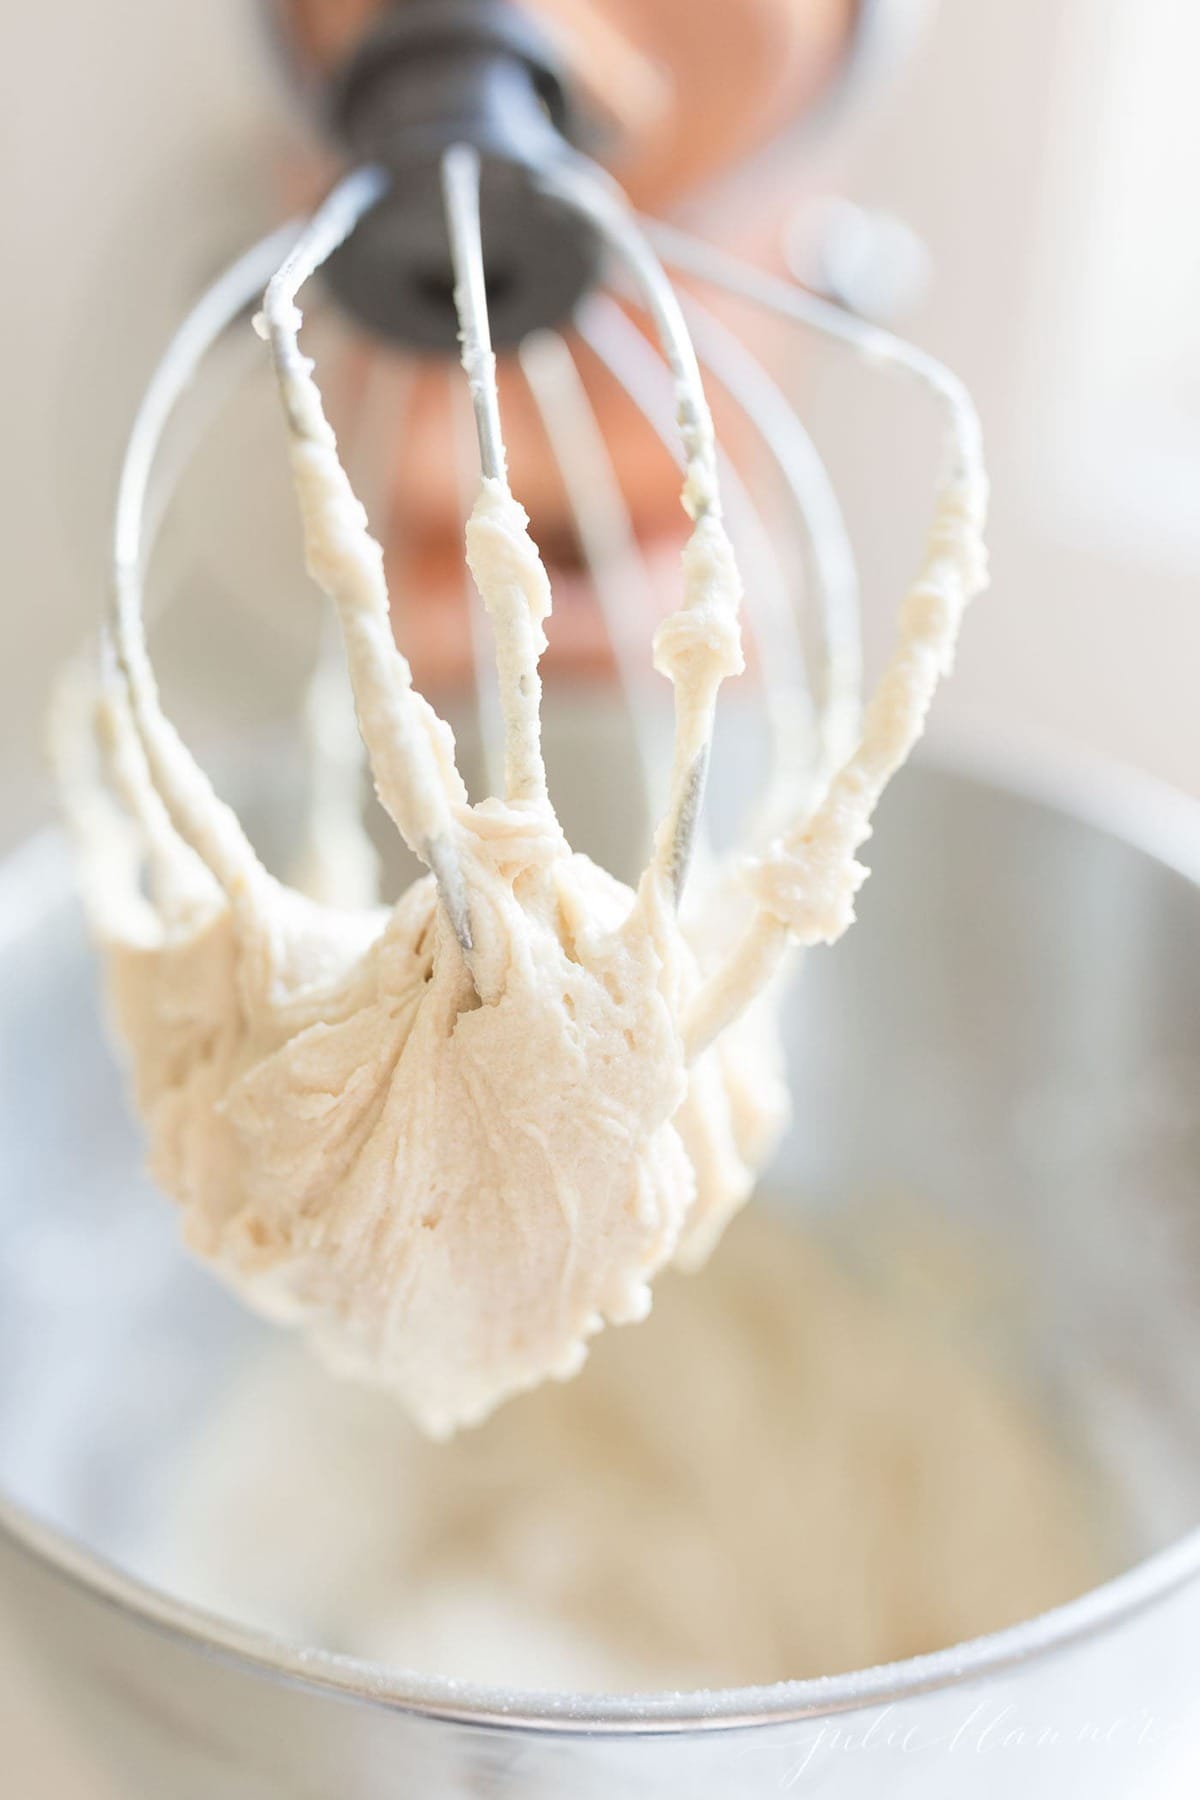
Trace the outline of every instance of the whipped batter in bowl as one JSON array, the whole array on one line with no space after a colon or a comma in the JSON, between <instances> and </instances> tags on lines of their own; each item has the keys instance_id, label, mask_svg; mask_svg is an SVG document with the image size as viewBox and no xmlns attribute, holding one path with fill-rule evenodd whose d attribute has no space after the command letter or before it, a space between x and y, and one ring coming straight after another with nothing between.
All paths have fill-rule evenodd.
<instances>
[{"instance_id":1,"label":"whipped batter in bowl","mask_svg":"<svg viewBox=\"0 0 1200 1800\"><path fill-rule=\"evenodd\" d=\"M665 1275L644 1329L603 1335L575 1382L542 1386L450 1444L432 1445L382 1397L328 1379L299 1349L281 1341L248 1365L203 1424L164 1496L147 1566L157 1583L226 1616L394 1667L519 1688L595 1691L713 1687L835 1673L930 1651L1021 1619L1080 1593L1106 1572L1111 1554L1084 1472L1016 1382L887 1291L855 1279L785 1215L759 1203L734 1223L720 1252L699 1275Z\"/></svg>"},{"instance_id":2,"label":"whipped batter in bowl","mask_svg":"<svg viewBox=\"0 0 1200 1800\"><path fill-rule=\"evenodd\" d=\"M512 1765L512 1792L729 1796L747 1782L785 1792L801 1743L824 1735L812 1779L845 1764L834 1735L888 1721L948 1745L977 1705L1060 1728L1059 1748L1025 1758L1032 1793L1061 1796L1077 1777L1114 1800L1136 1790L1148 1754L1134 1734L1110 1747L1080 1735L1098 1718L1152 1716L1172 1746L1195 1694L1186 1648L1195 1616L1197 1467L1194 1422L1197 979L1194 820L1184 807L1173 866L1163 861L1161 796L1139 786L1122 830L1109 788L1084 817L1079 794L924 765L898 786L873 846L879 886L843 951L808 959L803 1003L784 1012L798 1120L761 1208L747 1210L699 1277L663 1275L646 1325L601 1334L576 1382L545 1385L446 1445L428 1446L385 1395L326 1378L298 1339L257 1322L182 1252L171 1212L140 1176L139 1126L124 1113L93 1004L88 955L61 853L35 891L14 867L8 885L28 896L5 959L6 1090L0 1464L4 1595L69 1708L98 1721L129 1792L178 1792L206 1800L236 1768L247 1786L384 1796L404 1776L450 1794ZM707 1621L703 1659L665 1619L640 1651L566 1573L558 1549L577 1524L604 1526L575 1487L581 1520L545 1529L545 1563L518 1524L570 1472L551 1453L469 1464L534 1408L586 1398L608 1352L640 1365L643 1390L668 1360L682 1373L653 1430L637 1430L637 1375L581 1456L598 1497L632 1495L665 1555L653 1605ZM801 1582L812 1582L811 1627L830 1630L828 1660L860 1661L836 1620L854 1610L863 1661L906 1616L957 1639L972 1623L953 1597L970 1590L983 1625L1000 1587L972 1587L1002 1568L1021 1624L929 1659L769 1688L644 1689L636 1669L737 1672L720 1648L705 1580L729 1603L731 1576L756 1561L751 1524L780 1549L773 1580L759 1574L758 1601L799 1621L787 1653L808 1669ZM895 1290L851 1284L862 1304L821 1305L822 1278L785 1273L788 1243L809 1264L823 1211L839 1216L886 1187L918 1199L983 1268L996 1313L976 1332L978 1288L956 1274ZM673 1351L651 1334L725 1280L726 1263L748 1271L739 1312L761 1336L781 1414L757 1409L753 1371L713 1320ZM287 867L290 776L257 750L226 777L263 849ZM835 1482L787 1429L836 1378L851 1328L868 1355L833 1426ZM899 1766L886 1747L854 1764L866 1792L891 1790L900 1768L939 1796L961 1794L964 1758L938 1749ZM1008 1415L1010 1441L970 1428L929 1365L902 1350L913 1338ZM746 1668L776 1669L780 1632L729 1608ZM779 1201L788 1240L747 1270L738 1241ZM636 1607L643 1540L626 1529L603 1564ZM452 1665L457 1645L465 1660L487 1650L503 1689L418 1673ZM906 1500L893 1513L840 1503L858 1474ZM680 1438L704 1439L708 1414L723 1417L734 1454L683 1456ZM521 1599L529 1604L529 1641L513 1630L512 1682L497 1657L496 1636ZM434 1531L439 1504L469 1576L459 1593ZM902 1369L926 1382L939 1404L914 1426ZM1120 960L1133 927L1150 991L1132 994ZM1036 1618L1083 1555L1086 1594ZM320 1647L370 1642L386 1661L334 1663ZM1043 882L1062 897L1061 911L1033 917L1029 889ZM466 1456L439 1500L430 1465ZM486 1549L490 1513L508 1517L503 1554ZM520 1683L550 1661L562 1671L538 1694ZM884 1248L855 1218L856 1255ZM771 1468L811 1479L822 1506ZM246 1629L255 1619L288 1625L281 1639ZM1012 1761L995 1759L998 1792L1011 1781ZM804 1524L833 1531L826 1556ZM693 1536L671 1507L689 1496ZM936 1100L941 1130L917 1129ZM592 1698L571 1700L571 1669Z\"/></svg>"}]
</instances>

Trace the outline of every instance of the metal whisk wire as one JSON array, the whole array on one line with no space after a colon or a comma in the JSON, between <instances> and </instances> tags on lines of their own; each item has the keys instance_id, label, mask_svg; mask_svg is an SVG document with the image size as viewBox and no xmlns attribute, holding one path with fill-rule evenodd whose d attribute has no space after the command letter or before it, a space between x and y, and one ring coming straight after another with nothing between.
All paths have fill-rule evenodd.
<instances>
[{"instance_id":1,"label":"metal whisk wire","mask_svg":"<svg viewBox=\"0 0 1200 1800\"><path fill-rule=\"evenodd\" d=\"M720 529L721 502L715 433L696 356L675 292L631 211L606 178L580 157L544 173L546 189L593 228L604 248L622 264L653 322L674 384L676 421L683 444L685 469L683 503L696 528L707 522ZM456 145L446 152L442 165L462 360L474 404L483 478L507 484L496 370L488 328L479 203L480 158L470 146ZM676 901L680 898L696 839L707 773L715 683L703 707L676 704L675 743L667 811L656 838L654 858L670 882ZM518 692L506 707L506 734L510 745L517 743L525 711L524 731L531 745L537 734L537 706L532 696L522 694ZM510 798L514 793L511 776L505 781Z\"/></svg>"},{"instance_id":2,"label":"metal whisk wire","mask_svg":"<svg viewBox=\"0 0 1200 1800\"><path fill-rule=\"evenodd\" d=\"M741 552L748 596L743 620L756 647L774 768L783 783L812 762L819 730L795 600L770 531L732 457L718 447L717 468L731 532ZM581 339L652 430L669 455L683 467L684 456L674 425L670 379L654 348L617 302L608 295L592 295L575 320Z\"/></svg>"},{"instance_id":3,"label":"metal whisk wire","mask_svg":"<svg viewBox=\"0 0 1200 1800\"><path fill-rule=\"evenodd\" d=\"M690 295L677 296L650 247L653 240L675 266L840 338L863 354L899 365L954 407L953 379L908 347L663 226L640 227L606 179L590 173L580 161L545 178L562 204L586 216L630 279L632 292L659 332L661 357L625 310L604 293L590 295L573 322L580 341L624 390L689 474L684 502L695 518L720 514L722 489L751 578L748 614L773 742L777 792L795 801L807 776L815 788L847 751L858 718L860 675L856 573L848 538L825 468L786 398L745 346ZM147 491L168 418L202 357L267 279L266 330L278 361L297 353L277 324L291 321L298 289L387 191L387 176L368 167L345 178L304 228L292 223L260 241L203 295L171 342L139 408L122 472L114 537L115 591L113 637L118 665L139 680ZM657 758L648 727L645 599L651 579L575 353L562 334L538 333L521 345L517 359L561 473L588 577L603 618L635 737L647 796L654 790ZM507 465L490 331L479 201L481 161L470 146L453 146L442 159L443 198L454 271L463 366L467 373L482 474L507 486ZM804 580L804 613L816 623L818 666L810 670L793 579L733 457L718 449L703 389L702 367L731 399L780 477L793 512ZM461 941L469 947L470 928L449 823L426 848ZM705 766L700 756L675 787L674 866L685 869L697 827ZM330 706L337 664L325 635L313 687L314 791L330 796L321 768L321 708ZM335 745L341 794L353 797L356 784L343 733ZM775 812L770 793L758 809L761 831L770 826Z\"/></svg>"}]
</instances>

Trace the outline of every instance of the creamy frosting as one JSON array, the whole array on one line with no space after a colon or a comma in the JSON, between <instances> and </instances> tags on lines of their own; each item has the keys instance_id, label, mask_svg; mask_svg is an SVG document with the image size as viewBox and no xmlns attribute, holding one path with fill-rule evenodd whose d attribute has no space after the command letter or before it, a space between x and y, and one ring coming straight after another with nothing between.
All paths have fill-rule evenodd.
<instances>
[{"instance_id":1,"label":"creamy frosting","mask_svg":"<svg viewBox=\"0 0 1200 1800\"><path fill-rule=\"evenodd\" d=\"M552 596L523 511L500 479L485 479L467 527L467 559L494 628L505 734L505 795L469 805L448 727L417 691L392 634L382 555L346 477L289 309L269 320L309 569L337 609L362 737L383 807L430 872L388 909L321 905L271 877L163 715L143 639L135 581L119 589L112 662L97 711L105 784L79 762L63 769L67 809L83 849L84 883L157 1179L180 1205L187 1242L264 1314L302 1326L330 1363L390 1389L435 1436L481 1419L510 1393L578 1370L592 1333L646 1314L652 1277L669 1260L701 1261L747 1193L784 1117L770 1031L746 1011L771 974L781 942L829 939L845 926L860 873L854 860L876 798L918 733L966 600L981 578L982 478L968 471L945 488L924 573L902 614L900 647L868 712L862 743L817 809L748 869L740 945L681 928L676 905L702 787L718 685L742 666L737 620L740 586L712 481L711 430L692 422L683 605L658 631L654 662L676 689L676 737L668 808L636 891L572 851L552 811L541 753L539 660Z\"/></svg>"},{"instance_id":2,"label":"creamy frosting","mask_svg":"<svg viewBox=\"0 0 1200 1800\"><path fill-rule=\"evenodd\" d=\"M1091 1472L1074 1466L1057 1425L979 1345L978 1318L988 1318L993 1249L952 1240L919 1213L869 1215L867 1237L903 1230L904 1275L855 1276L813 1241L812 1228L757 1205L738 1221L703 1275L662 1275L652 1317L638 1331L605 1333L570 1389L548 1384L447 1446L427 1443L377 1395L332 1383L286 1344L250 1345L161 1482L152 1533L138 1546L150 1579L198 1604L297 1641L450 1678L545 1689L695 1688L819 1676L930 1651L1019 1621L1078 1594L1118 1566Z\"/></svg>"}]
</instances>

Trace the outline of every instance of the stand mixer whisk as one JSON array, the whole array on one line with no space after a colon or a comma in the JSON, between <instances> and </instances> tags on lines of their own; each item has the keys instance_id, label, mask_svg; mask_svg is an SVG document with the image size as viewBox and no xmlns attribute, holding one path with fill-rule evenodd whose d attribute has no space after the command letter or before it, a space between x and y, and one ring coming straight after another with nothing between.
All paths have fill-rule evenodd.
<instances>
[{"instance_id":1,"label":"stand mixer whisk","mask_svg":"<svg viewBox=\"0 0 1200 1800\"><path fill-rule=\"evenodd\" d=\"M779 1128L779 1097L769 1078L770 1007L757 1007L792 946L834 941L851 921L873 806L920 732L968 600L982 584L985 487L974 410L957 380L920 351L667 225L638 221L611 180L583 155L565 88L523 17L499 5L410 5L386 16L338 82L335 110L345 139L364 159L306 222L270 234L212 285L169 345L135 419L116 503L114 610L106 632L99 734L108 795L80 770L66 770L67 805L93 871L92 916L111 947L113 914L136 893L139 929L118 932L117 1000L162 1183L184 1202L187 1237L265 1312L306 1323L331 1359L394 1388L434 1433L480 1418L507 1393L576 1368L592 1331L646 1311L649 1276L667 1260L700 1261L749 1190ZM279 382L310 570L335 604L375 789L406 842L430 872L384 922L370 895L355 912L319 910L270 878L161 711L141 620L148 495L164 428L204 354L265 287L259 320ZM509 485L494 351L512 350L554 451L634 720L647 573L577 356L579 344L678 452L688 521L683 603L656 631L655 666L675 684L675 727L666 799L636 896L569 851L549 804L540 738L540 675L550 586ZM469 808L449 731L417 690L392 634L382 555L337 458L336 441L297 341L299 289L322 266L333 294L358 321L422 354L458 348L473 411L481 487L467 527L468 561L495 631L496 689L480 679L481 712L497 721L501 794ZM665 268L834 340L931 393L944 411L949 449L923 565L902 606L898 645L862 711L854 560L828 476L801 423L768 372L710 311L672 287ZM675 922L697 841L718 686L741 668L738 571L724 521L723 498L750 577L747 617L773 739L774 771L736 858L703 860L683 926ZM381 1253L377 1199L332 1202L378 1151L377 1095L346 1099L376 1051L352 1037L359 1017L408 1020L384 1081L411 1087L421 1008L444 1011L411 1131L443 1145L422 1182L416 1240ZM326 659L314 685L314 838L332 830L326 858L371 870L358 852L358 764ZM807 593L797 607L785 557L731 457L718 450L701 367L733 401L792 511ZM495 1287L523 1257L511 1304L481 1319L463 1249L432 1249L456 1200L491 1182L501 1197L495 1222L470 1215L471 1252ZM595 1102L598 1158L573 1145L567 1181L546 1093L571 1073L570 1113ZM478 1083L501 1063L512 1088L497 1104L534 1161L509 1174ZM512 1217L542 1187L559 1235L523 1220L513 1247ZM379 1164L409 1181L415 1138L393 1135ZM527 1081L498 1036L509 1007L508 1032L537 1045ZM493 1173L484 1179L461 1110L480 1117ZM288 1117L292 1137L246 1149L262 1123ZM114 855L112 790L136 829ZM236 1025L210 1008L225 983ZM381 970L401 960L403 1004ZM335 1029L351 1035L328 1064Z\"/></svg>"}]
</instances>

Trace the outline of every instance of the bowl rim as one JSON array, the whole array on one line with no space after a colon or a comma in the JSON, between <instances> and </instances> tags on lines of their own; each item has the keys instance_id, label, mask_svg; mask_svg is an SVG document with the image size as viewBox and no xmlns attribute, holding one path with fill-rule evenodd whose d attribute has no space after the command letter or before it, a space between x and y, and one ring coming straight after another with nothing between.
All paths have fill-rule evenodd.
<instances>
[{"instance_id":1,"label":"bowl rim","mask_svg":"<svg viewBox=\"0 0 1200 1800\"><path fill-rule=\"evenodd\" d=\"M1166 1599L1200 1574L1200 1523L1177 1541L1071 1601L1010 1627L920 1656L837 1675L714 1690L590 1694L505 1688L416 1673L337 1653L310 1649L173 1597L128 1573L0 1493L0 1542L42 1566L42 1572L125 1614L127 1621L169 1636L202 1654L287 1684L358 1703L449 1722L560 1734L657 1735L786 1724L882 1705L992 1675L1067 1650ZM1007 732L975 726L940 732L936 751L922 755L921 764L1093 827L1151 858L1200 890L1200 801L1118 763L1025 731L1017 744ZM0 952L70 893L70 862L61 832L47 827L0 862Z\"/></svg>"}]
</instances>

